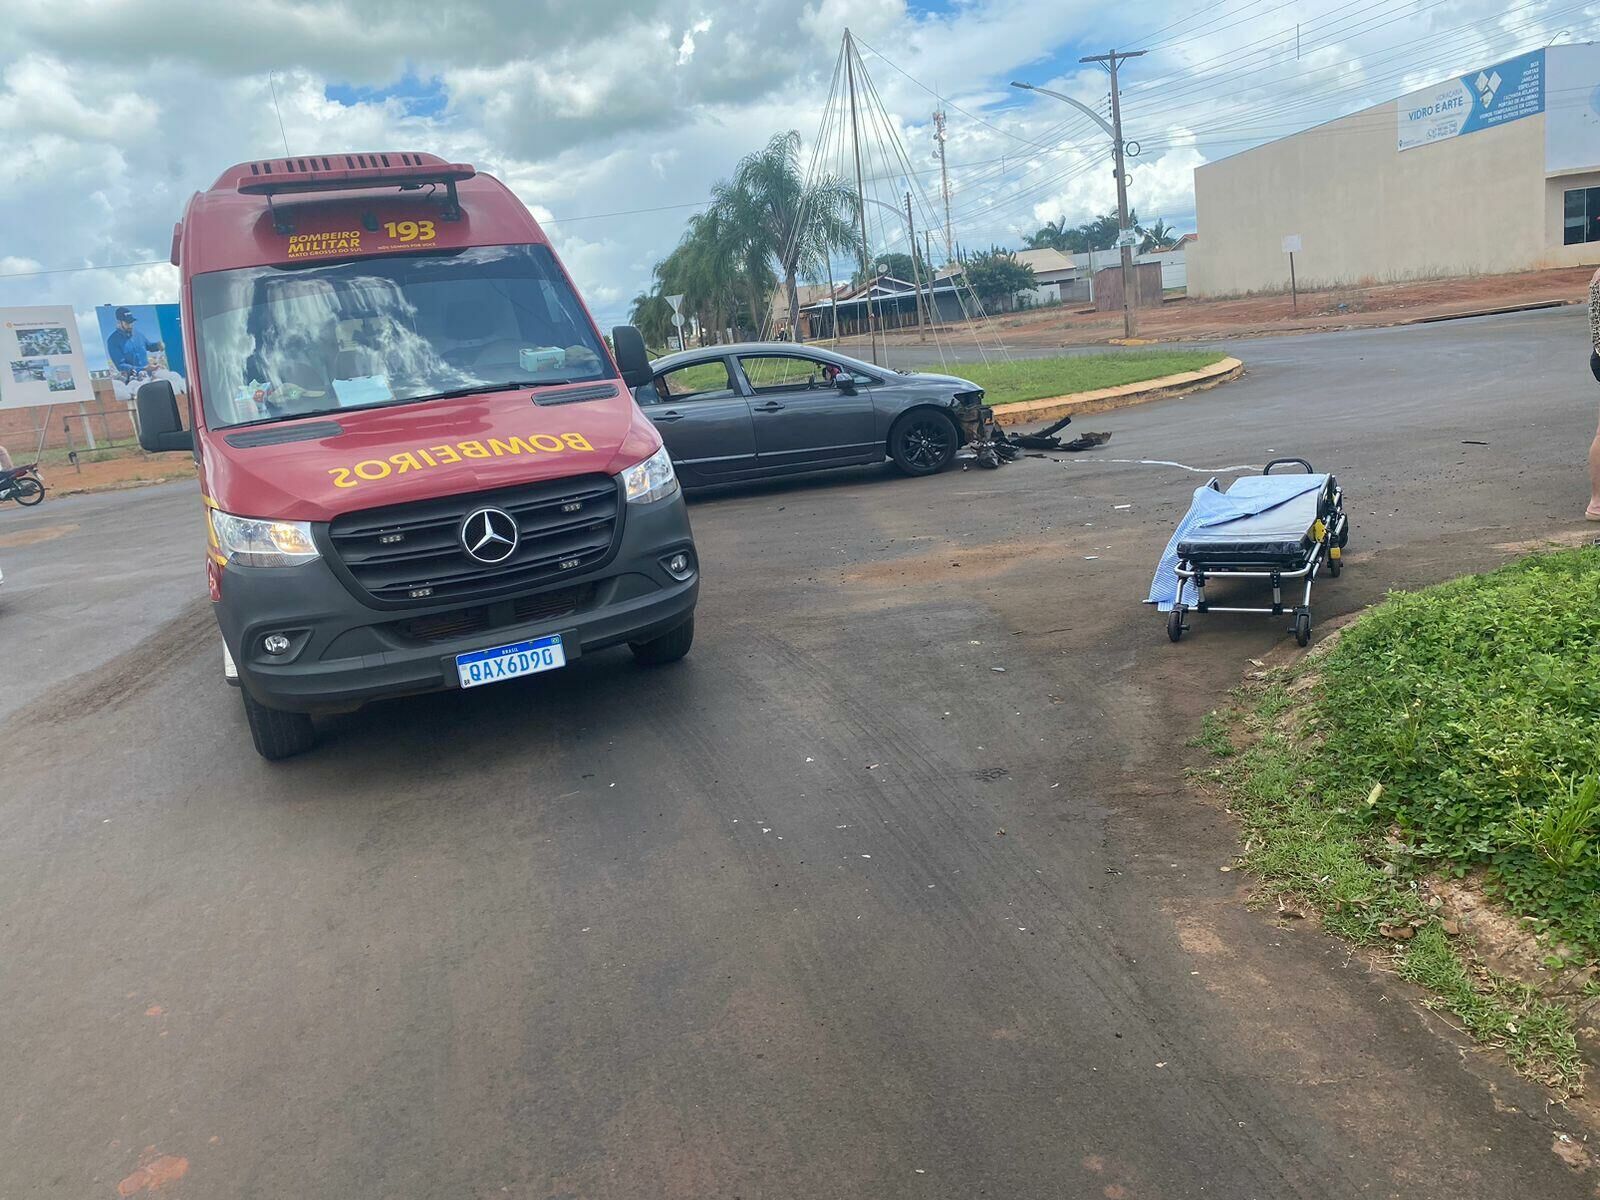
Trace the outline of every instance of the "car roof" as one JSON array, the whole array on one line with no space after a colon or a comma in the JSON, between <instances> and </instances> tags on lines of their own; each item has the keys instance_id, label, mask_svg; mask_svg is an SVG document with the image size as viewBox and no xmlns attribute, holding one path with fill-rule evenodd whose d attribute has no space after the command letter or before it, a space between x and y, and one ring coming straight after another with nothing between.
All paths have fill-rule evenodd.
<instances>
[{"instance_id":1,"label":"car roof","mask_svg":"<svg viewBox=\"0 0 1600 1200\"><path fill-rule=\"evenodd\" d=\"M676 352L652 360L652 369L656 372L711 359L735 355L767 353L808 356L845 365L853 365L861 361L817 346L786 341L767 341L720 344Z\"/></svg>"}]
</instances>

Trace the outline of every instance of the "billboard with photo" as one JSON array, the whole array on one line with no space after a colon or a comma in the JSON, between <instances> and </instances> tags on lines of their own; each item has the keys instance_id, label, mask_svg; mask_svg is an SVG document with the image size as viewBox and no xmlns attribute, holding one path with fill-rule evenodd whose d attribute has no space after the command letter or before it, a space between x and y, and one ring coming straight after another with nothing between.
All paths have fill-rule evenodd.
<instances>
[{"instance_id":1,"label":"billboard with photo","mask_svg":"<svg viewBox=\"0 0 1600 1200\"><path fill-rule=\"evenodd\" d=\"M1545 52L1541 50L1510 59L1402 97L1396 102L1398 127L1397 149L1403 152L1544 112L1545 98Z\"/></svg>"},{"instance_id":2,"label":"billboard with photo","mask_svg":"<svg viewBox=\"0 0 1600 1200\"><path fill-rule=\"evenodd\" d=\"M141 383L159 379L168 380L180 395L187 391L179 305L171 304L100 305L96 309L101 341L110 365L113 388L119 400L132 401Z\"/></svg>"},{"instance_id":3,"label":"billboard with photo","mask_svg":"<svg viewBox=\"0 0 1600 1200\"><path fill-rule=\"evenodd\" d=\"M92 386L73 309L69 306L0 308L0 408L9 409L92 400Z\"/></svg>"},{"instance_id":4,"label":"billboard with photo","mask_svg":"<svg viewBox=\"0 0 1600 1200\"><path fill-rule=\"evenodd\" d=\"M1587 43L1551 47L1547 50L1546 169L1549 174L1600 168L1600 45Z\"/></svg>"}]
</instances>

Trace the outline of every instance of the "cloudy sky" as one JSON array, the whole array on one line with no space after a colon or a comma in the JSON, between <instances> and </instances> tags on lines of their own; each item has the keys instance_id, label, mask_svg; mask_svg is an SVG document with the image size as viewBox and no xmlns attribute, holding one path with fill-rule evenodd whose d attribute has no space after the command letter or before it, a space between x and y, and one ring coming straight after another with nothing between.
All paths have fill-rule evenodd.
<instances>
[{"instance_id":1,"label":"cloudy sky","mask_svg":"<svg viewBox=\"0 0 1600 1200\"><path fill-rule=\"evenodd\" d=\"M1557 38L1582 42L1600 35L1600 4L1503 0L1157 0L1139 7L1080 0L259 0L7 0L0 8L0 143L7 149L0 189L0 304L72 304L91 330L93 305L175 300L176 272L163 261L186 198L236 161L280 154L415 148L474 163L508 182L547 226L603 326L619 322L714 181L778 130L799 129L817 169L848 170L840 129L824 119L846 21L853 28L876 99L863 137L870 193L888 205L913 189L919 225L942 222L931 113L944 97L955 238L968 247L1009 244L1054 216L1076 223L1115 205L1106 141L1087 118L1057 101L1009 89L1013 78L1055 88L1103 110L1106 75L1076 60L1112 46L1150 51L1124 68L1124 119L1141 152L1131 167L1131 198L1141 217L1192 229L1194 166ZM873 239L903 245L902 225L875 207Z\"/></svg>"}]
</instances>

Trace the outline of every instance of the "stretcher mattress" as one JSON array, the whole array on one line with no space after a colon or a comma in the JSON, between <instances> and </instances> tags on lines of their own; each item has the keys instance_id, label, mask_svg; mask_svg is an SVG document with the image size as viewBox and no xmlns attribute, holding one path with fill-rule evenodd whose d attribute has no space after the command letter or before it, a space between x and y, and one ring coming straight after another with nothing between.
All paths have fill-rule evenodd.
<instances>
[{"instance_id":1,"label":"stretcher mattress","mask_svg":"<svg viewBox=\"0 0 1600 1200\"><path fill-rule=\"evenodd\" d=\"M1297 483L1320 479L1320 484L1264 511L1193 531L1177 543L1178 557L1200 567L1259 566L1299 569L1315 543L1311 531L1314 524L1327 510L1329 487L1328 476L1293 476Z\"/></svg>"}]
</instances>

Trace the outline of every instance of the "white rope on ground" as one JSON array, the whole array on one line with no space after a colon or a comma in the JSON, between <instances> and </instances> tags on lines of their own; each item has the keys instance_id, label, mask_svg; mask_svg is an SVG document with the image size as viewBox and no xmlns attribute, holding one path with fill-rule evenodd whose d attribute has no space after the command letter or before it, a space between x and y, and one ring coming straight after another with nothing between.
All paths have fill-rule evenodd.
<instances>
[{"instance_id":1,"label":"white rope on ground","mask_svg":"<svg viewBox=\"0 0 1600 1200\"><path fill-rule=\"evenodd\" d=\"M1111 464L1173 467L1192 473L1209 475L1234 472L1259 472L1264 468L1260 465L1245 464L1217 467L1196 467L1170 460L1138 460L1112 459L1075 455L1070 459L1059 460L1065 462L1095 464Z\"/></svg>"}]
</instances>

